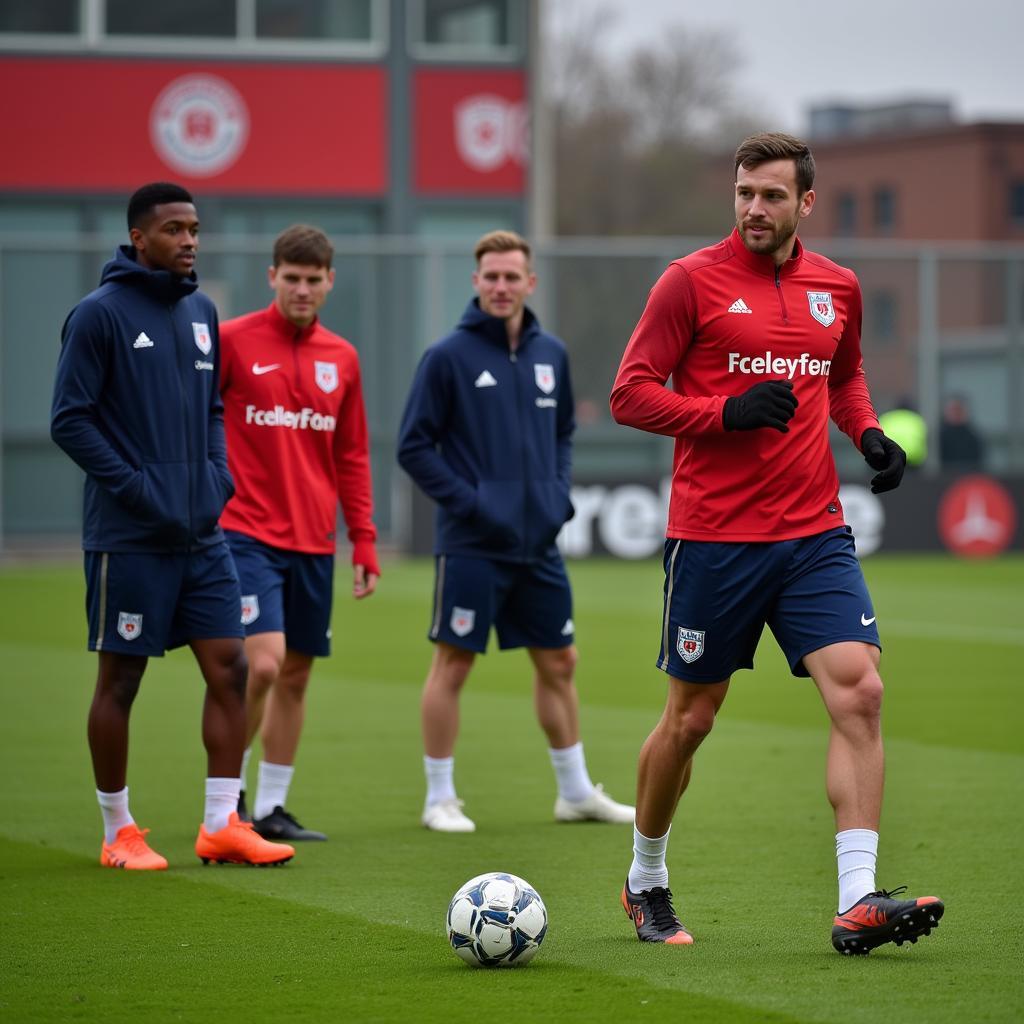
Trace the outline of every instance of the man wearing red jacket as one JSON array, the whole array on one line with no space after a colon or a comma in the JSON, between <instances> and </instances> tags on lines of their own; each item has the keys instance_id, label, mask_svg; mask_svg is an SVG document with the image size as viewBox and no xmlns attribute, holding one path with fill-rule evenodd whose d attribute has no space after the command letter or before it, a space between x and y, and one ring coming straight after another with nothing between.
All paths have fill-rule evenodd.
<instances>
[{"instance_id":1,"label":"man wearing red jacket","mask_svg":"<svg viewBox=\"0 0 1024 1024\"><path fill-rule=\"evenodd\" d=\"M367 428L358 357L353 345L320 325L317 315L334 284L333 247L319 229L295 224L276 238L268 280L275 297L269 307L222 324L221 381L229 464L237 489L220 518L239 573L249 669L247 688L247 748L242 770L241 814L245 814L245 778L251 741L260 730L263 751L253 812L254 829L267 839L325 840L326 834L303 828L285 808L304 718L305 695L314 658L329 654L337 507L340 502L352 548L354 599L372 595L380 572L375 549Z\"/></svg>"},{"instance_id":2,"label":"man wearing red jacket","mask_svg":"<svg viewBox=\"0 0 1024 1024\"><path fill-rule=\"evenodd\" d=\"M812 676L831 719L826 786L836 817L839 902L831 939L838 952L860 955L885 942L914 941L936 925L945 907L935 898L899 899L874 884L883 778L877 621L843 516L828 435L830 415L877 472L871 483L876 494L899 486L906 460L902 449L882 433L871 403L860 356L861 294L854 273L802 247L795 234L814 203L814 159L804 142L780 133L764 133L744 140L735 155L735 231L720 243L673 262L656 283L622 359L610 401L616 421L676 439L665 558L666 584L658 666L671 677L665 713L640 752L633 858L621 899L641 941L688 945L694 940L674 911L665 859L670 822L690 776L693 755L712 727L735 670L750 667L763 626L769 625L796 676Z\"/></svg>"}]
</instances>

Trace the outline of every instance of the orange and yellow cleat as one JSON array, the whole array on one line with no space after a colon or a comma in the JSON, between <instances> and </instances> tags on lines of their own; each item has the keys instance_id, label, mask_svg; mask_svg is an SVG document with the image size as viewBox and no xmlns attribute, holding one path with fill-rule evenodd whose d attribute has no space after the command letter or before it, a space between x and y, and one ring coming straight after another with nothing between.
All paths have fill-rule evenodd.
<instances>
[{"instance_id":1,"label":"orange and yellow cleat","mask_svg":"<svg viewBox=\"0 0 1024 1024\"><path fill-rule=\"evenodd\" d=\"M274 866L285 863L294 857L294 848L287 844L270 842L262 838L254 831L252 823L242 821L236 812L232 812L227 826L210 834L202 824L195 845L195 852L204 863L236 863L260 866Z\"/></svg>"},{"instance_id":2,"label":"orange and yellow cleat","mask_svg":"<svg viewBox=\"0 0 1024 1024\"><path fill-rule=\"evenodd\" d=\"M169 866L166 858L151 849L145 839L150 829L140 830L134 822L119 829L113 843L103 842L100 860L101 866L131 870L165 870Z\"/></svg>"}]
</instances>

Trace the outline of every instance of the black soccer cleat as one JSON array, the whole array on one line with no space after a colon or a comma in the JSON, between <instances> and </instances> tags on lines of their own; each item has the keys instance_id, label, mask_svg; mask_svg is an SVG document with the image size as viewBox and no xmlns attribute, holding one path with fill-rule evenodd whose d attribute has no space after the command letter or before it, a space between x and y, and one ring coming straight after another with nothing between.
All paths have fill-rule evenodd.
<instances>
[{"instance_id":1,"label":"black soccer cleat","mask_svg":"<svg viewBox=\"0 0 1024 1024\"><path fill-rule=\"evenodd\" d=\"M901 945L905 942L915 943L920 936L929 934L943 916L944 904L938 897L929 896L906 900L899 900L892 898L906 891L906 885L891 891L881 890L867 894L845 912L835 917L832 932L832 944L837 951L847 955L866 955L874 948L888 942Z\"/></svg>"},{"instance_id":2,"label":"black soccer cleat","mask_svg":"<svg viewBox=\"0 0 1024 1024\"><path fill-rule=\"evenodd\" d=\"M289 842L300 841L327 841L327 836L322 832L306 829L288 812L282 806L276 806L271 814L253 822L254 829L262 838L270 840L284 840Z\"/></svg>"},{"instance_id":3,"label":"black soccer cleat","mask_svg":"<svg viewBox=\"0 0 1024 1024\"><path fill-rule=\"evenodd\" d=\"M673 908L671 891L666 887L657 886L635 893L629 890L628 879L622 890L621 899L624 910L635 926L638 939L643 942L656 942L670 944L693 944L693 935L681 924Z\"/></svg>"},{"instance_id":4,"label":"black soccer cleat","mask_svg":"<svg viewBox=\"0 0 1024 1024\"><path fill-rule=\"evenodd\" d=\"M240 791L236 810L240 821L251 823L252 818L247 809L246 798L246 791L243 789Z\"/></svg>"}]
</instances>

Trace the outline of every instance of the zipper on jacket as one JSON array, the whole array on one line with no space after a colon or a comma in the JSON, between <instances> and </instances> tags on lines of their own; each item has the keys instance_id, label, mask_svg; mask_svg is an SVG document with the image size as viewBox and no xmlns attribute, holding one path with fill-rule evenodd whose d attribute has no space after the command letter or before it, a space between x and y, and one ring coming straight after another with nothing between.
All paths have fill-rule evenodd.
<instances>
[{"instance_id":1,"label":"zipper on jacket","mask_svg":"<svg viewBox=\"0 0 1024 1024\"><path fill-rule=\"evenodd\" d=\"M190 552L192 548L193 520L192 515L192 476L190 468L191 462L192 442L186 394L186 384L182 364L182 353L176 348L175 355L179 386L182 414L185 430L186 450L185 455L188 509L185 542L185 549ZM171 327L171 336L178 342L173 305L169 305L167 309Z\"/></svg>"},{"instance_id":2,"label":"zipper on jacket","mask_svg":"<svg viewBox=\"0 0 1024 1024\"><path fill-rule=\"evenodd\" d=\"M788 314L782 289L781 274L781 268L777 266L775 269L775 283L781 311L783 323L788 325Z\"/></svg>"},{"instance_id":3,"label":"zipper on jacket","mask_svg":"<svg viewBox=\"0 0 1024 1024\"><path fill-rule=\"evenodd\" d=\"M526 455L526 437L522 406L520 375L517 366L514 371L516 398L516 413L519 424L520 434L520 447L524 493L524 500L522 514L522 541L521 552L524 558L528 557L529 550L527 542L528 510L527 512L526 492L528 484L528 465ZM509 354L510 363L517 364L518 360L516 352L510 349Z\"/></svg>"}]
</instances>

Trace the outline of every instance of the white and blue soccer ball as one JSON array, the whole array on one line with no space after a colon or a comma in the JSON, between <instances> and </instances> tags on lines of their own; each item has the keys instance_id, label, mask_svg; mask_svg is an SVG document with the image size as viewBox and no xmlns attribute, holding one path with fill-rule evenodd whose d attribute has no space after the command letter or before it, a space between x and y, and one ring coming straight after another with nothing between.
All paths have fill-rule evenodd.
<instances>
[{"instance_id":1,"label":"white and blue soccer ball","mask_svg":"<svg viewBox=\"0 0 1024 1024\"><path fill-rule=\"evenodd\" d=\"M548 920L546 908L538 892L522 878L503 872L492 872L472 878L457 891L450 902L446 917L446 930L449 941L456 954L472 966L501 967L525 965L534 957L547 931Z\"/></svg>"}]
</instances>

